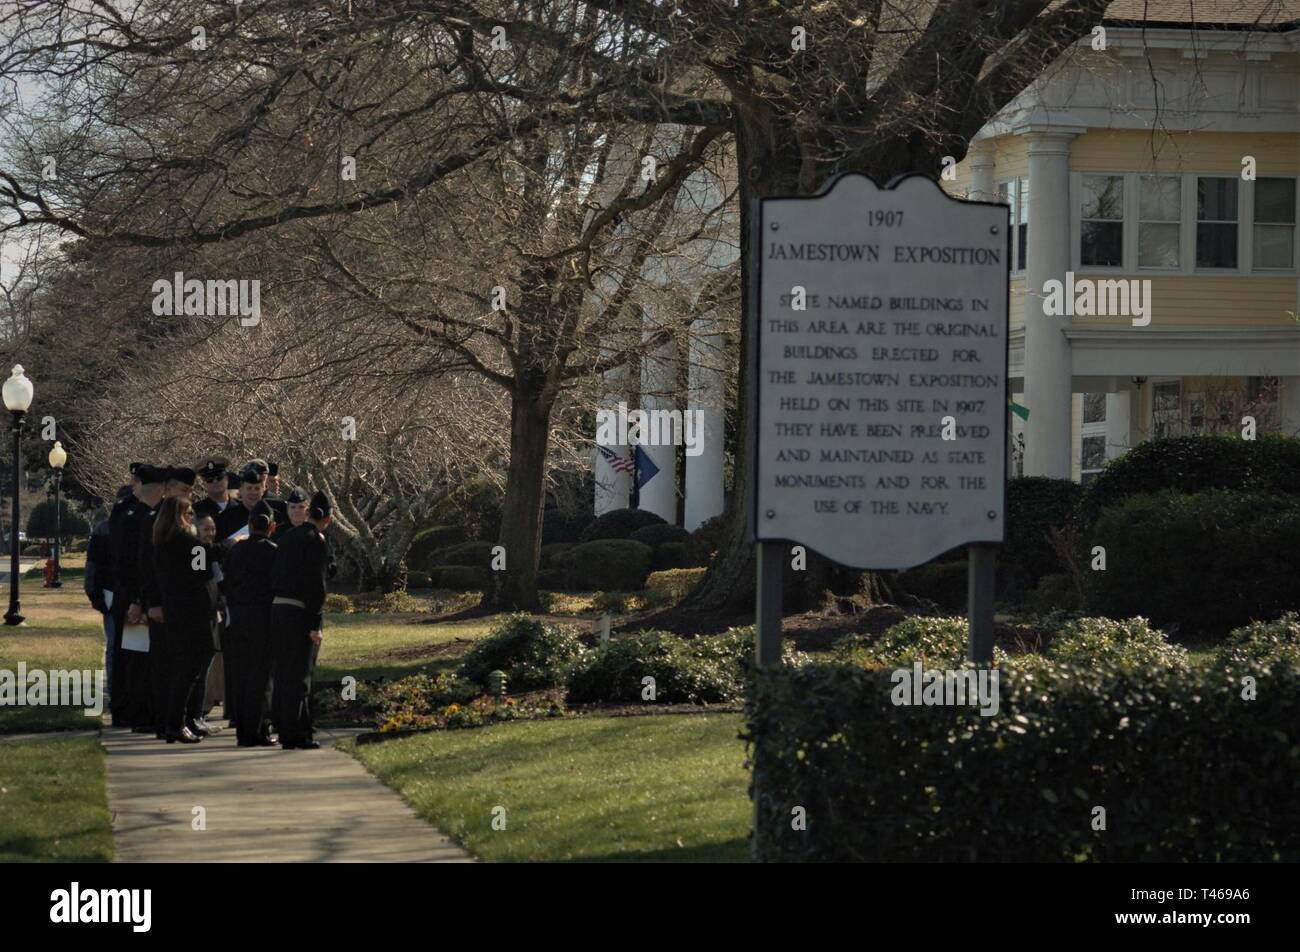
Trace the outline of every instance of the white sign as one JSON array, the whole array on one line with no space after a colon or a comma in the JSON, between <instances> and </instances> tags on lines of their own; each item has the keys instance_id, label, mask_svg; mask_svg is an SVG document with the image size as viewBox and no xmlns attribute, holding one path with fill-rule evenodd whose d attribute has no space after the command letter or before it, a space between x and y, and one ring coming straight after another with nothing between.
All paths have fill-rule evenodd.
<instances>
[{"instance_id":1,"label":"white sign","mask_svg":"<svg viewBox=\"0 0 1300 952\"><path fill-rule=\"evenodd\" d=\"M844 565L876 569L913 567L964 543L1003 541L1006 472L1008 287L1008 208L1003 205L959 201L922 176L908 176L888 190L857 174L840 177L820 196L764 199L760 204L756 445L755 537L801 543Z\"/></svg>"}]
</instances>

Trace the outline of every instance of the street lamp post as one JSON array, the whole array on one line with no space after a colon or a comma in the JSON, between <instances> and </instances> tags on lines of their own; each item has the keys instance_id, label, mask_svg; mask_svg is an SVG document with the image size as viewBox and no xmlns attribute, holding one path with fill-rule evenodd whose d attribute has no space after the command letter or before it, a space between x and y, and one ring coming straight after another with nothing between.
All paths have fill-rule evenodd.
<instances>
[{"instance_id":1,"label":"street lamp post","mask_svg":"<svg viewBox=\"0 0 1300 952\"><path fill-rule=\"evenodd\" d=\"M54 499L55 531L53 560L53 577L50 584L55 588L61 587L62 583L60 573L61 516L60 507L60 489L62 472L67 460L67 452L61 447L61 442L56 440L48 456L48 461L53 470Z\"/></svg>"},{"instance_id":2,"label":"street lamp post","mask_svg":"<svg viewBox=\"0 0 1300 952\"><path fill-rule=\"evenodd\" d=\"M20 625L24 621L19 602L19 568L20 474L21 434L23 417L31 405L34 394L33 384L25 375L21 365L15 365L10 376L0 389L6 409L12 414L14 439L11 544L10 599L9 608L4 617L6 626Z\"/></svg>"}]
</instances>

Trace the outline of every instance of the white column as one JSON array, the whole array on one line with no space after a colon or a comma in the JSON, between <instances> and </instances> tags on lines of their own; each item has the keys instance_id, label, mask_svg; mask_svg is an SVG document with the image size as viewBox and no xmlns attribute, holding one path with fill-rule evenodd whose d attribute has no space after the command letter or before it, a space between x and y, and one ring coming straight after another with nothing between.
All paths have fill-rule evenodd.
<instances>
[{"instance_id":1,"label":"white column","mask_svg":"<svg viewBox=\"0 0 1300 952\"><path fill-rule=\"evenodd\" d=\"M1300 376L1280 377L1279 382L1281 391L1279 403L1280 419L1280 431L1283 436L1300 437Z\"/></svg>"},{"instance_id":2,"label":"white column","mask_svg":"<svg viewBox=\"0 0 1300 952\"><path fill-rule=\"evenodd\" d=\"M1071 477L1071 416L1072 370L1070 347L1063 333L1070 318L1043 314L1044 286L1049 279L1063 282L1070 267L1070 210L1069 167L1070 141L1077 132L1030 126L1026 134L1029 160L1028 245L1026 258L1025 403L1030 413L1026 428L1025 475L1067 479Z\"/></svg>"},{"instance_id":3,"label":"white column","mask_svg":"<svg viewBox=\"0 0 1300 952\"><path fill-rule=\"evenodd\" d=\"M998 200L995 182L995 157L993 145L990 140L975 140L969 145L968 156L971 177L968 197L972 200L992 202Z\"/></svg>"},{"instance_id":4,"label":"white column","mask_svg":"<svg viewBox=\"0 0 1300 952\"><path fill-rule=\"evenodd\" d=\"M651 434L647 434L641 448L658 469L657 474L641 487L639 495L639 508L657 514L670 524L676 524L677 493L676 478L676 460L677 446L672 442L675 433L660 433L655 445L650 445ZM675 406L677 348L675 341L671 340L644 356L642 363L641 388L641 409L651 412L658 410L672 410ZM658 330L658 326L647 308L643 325L643 339L648 339Z\"/></svg>"},{"instance_id":5,"label":"white column","mask_svg":"<svg viewBox=\"0 0 1300 952\"><path fill-rule=\"evenodd\" d=\"M1106 459L1110 460L1122 455L1131 448L1130 437L1130 394L1127 390L1106 394Z\"/></svg>"},{"instance_id":6,"label":"white column","mask_svg":"<svg viewBox=\"0 0 1300 952\"><path fill-rule=\"evenodd\" d=\"M706 520L724 512L724 420L726 395L724 367L725 357L725 340L717 331L717 323L712 317L704 317L694 322L690 348L688 414L699 423L690 434L698 442L697 446L684 445L685 459L685 511L684 528L692 532Z\"/></svg>"}]
</instances>

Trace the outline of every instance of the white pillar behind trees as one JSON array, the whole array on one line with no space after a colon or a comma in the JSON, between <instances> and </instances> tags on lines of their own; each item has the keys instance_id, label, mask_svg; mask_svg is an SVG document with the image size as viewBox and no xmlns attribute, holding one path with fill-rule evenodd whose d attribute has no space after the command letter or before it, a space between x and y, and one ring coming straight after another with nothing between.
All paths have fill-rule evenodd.
<instances>
[{"instance_id":1,"label":"white pillar behind trees","mask_svg":"<svg viewBox=\"0 0 1300 952\"><path fill-rule=\"evenodd\" d=\"M642 450L658 468L658 473L640 489L639 508L657 514L670 524L676 524L677 494L676 477L676 446L668 442L675 436L672 429L660 434L660 445L643 445ZM670 340L643 357L641 373L641 409L648 411L674 409L675 403L677 354L675 341ZM647 308L643 326L644 339L649 339L659 327Z\"/></svg>"},{"instance_id":2,"label":"white pillar behind trees","mask_svg":"<svg viewBox=\"0 0 1300 952\"><path fill-rule=\"evenodd\" d=\"M1050 316L1043 313L1044 285L1049 279L1063 282L1070 267L1070 203L1069 170L1070 141L1077 132L1031 125L1028 129L1028 233L1026 263L1025 368L1025 402L1030 414L1026 428L1025 475L1071 479L1071 416L1072 370L1070 347L1063 332L1070 319L1066 316Z\"/></svg>"},{"instance_id":3,"label":"white pillar behind trees","mask_svg":"<svg viewBox=\"0 0 1300 952\"><path fill-rule=\"evenodd\" d=\"M968 152L969 164L971 176L968 198L972 200L990 202L998 201L995 180L995 157L992 143L987 140L976 140L971 143Z\"/></svg>"},{"instance_id":4,"label":"white pillar behind trees","mask_svg":"<svg viewBox=\"0 0 1300 952\"><path fill-rule=\"evenodd\" d=\"M1131 448L1130 425L1131 414L1130 409L1130 394L1127 390L1106 394L1106 461L1122 455Z\"/></svg>"},{"instance_id":5,"label":"white pillar behind trees","mask_svg":"<svg viewBox=\"0 0 1300 952\"><path fill-rule=\"evenodd\" d=\"M716 333L717 323L713 318L706 317L695 321L690 350L688 411L698 410L702 426L698 428L696 437L700 442L700 454L695 456L687 455L685 459L685 513L684 528L693 531L709 518L721 514L724 509L724 480L723 471L724 451L725 377L722 369L725 359L723 335Z\"/></svg>"}]
</instances>

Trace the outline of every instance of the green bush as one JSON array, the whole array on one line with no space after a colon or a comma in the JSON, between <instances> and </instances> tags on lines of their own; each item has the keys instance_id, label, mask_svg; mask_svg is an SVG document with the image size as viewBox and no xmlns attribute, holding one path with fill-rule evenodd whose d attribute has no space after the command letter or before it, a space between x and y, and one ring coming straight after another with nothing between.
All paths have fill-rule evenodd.
<instances>
[{"instance_id":1,"label":"green bush","mask_svg":"<svg viewBox=\"0 0 1300 952\"><path fill-rule=\"evenodd\" d=\"M1218 646L1216 659L1219 664L1231 669L1253 669L1278 665L1289 665L1300 668L1300 614L1289 612L1272 622L1254 622L1235 630Z\"/></svg>"},{"instance_id":2,"label":"green bush","mask_svg":"<svg viewBox=\"0 0 1300 952\"><path fill-rule=\"evenodd\" d=\"M508 691L517 692L564 685L568 668L582 659L588 650L574 628L541 622L525 614L513 614L500 621L488 636L476 642L465 655L457 672L459 676L477 685L486 686L487 676L493 670L505 671L508 681Z\"/></svg>"},{"instance_id":3,"label":"green bush","mask_svg":"<svg viewBox=\"0 0 1300 952\"><path fill-rule=\"evenodd\" d=\"M1200 862L1300 860L1300 824L1295 823L1295 791L1300 788L1300 759L1293 750L1300 719L1300 674L1291 668L1260 675L1257 700L1242 703L1239 683L1208 667L1077 666L1048 663L1026 671L1001 671L997 713L990 717L967 705L895 706L891 672L823 665L761 671L749 696L747 734L754 769L762 784L757 813L759 858L768 861L941 862L964 861L1055 862ZM791 829L793 807L805 809L806 829ZM1106 830L1092 829L1097 805L1106 808Z\"/></svg>"},{"instance_id":4,"label":"green bush","mask_svg":"<svg viewBox=\"0 0 1300 952\"><path fill-rule=\"evenodd\" d=\"M428 573L419 571L408 571L406 582L407 589L426 589L432 587L432 581L431 577Z\"/></svg>"},{"instance_id":5,"label":"green bush","mask_svg":"<svg viewBox=\"0 0 1300 952\"><path fill-rule=\"evenodd\" d=\"M53 539L55 534L55 507L52 498L35 504L28 516L26 534L29 539ZM60 498L59 503L59 534L62 539L68 539L75 536L85 536L89 534L91 527L83 514L71 506L66 498Z\"/></svg>"},{"instance_id":6,"label":"green bush","mask_svg":"<svg viewBox=\"0 0 1300 952\"><path fill-rule=\"evenodd\" d=\"M406 556L407 564L426 572L432 566L435 553L466 541L464 527L457 525L443 525L429 528L417 533L414 538Z\"/></svg>"},{"instance_id":7,"label":"green bush","mask_svg":"<svg viewBox=\"0 0 1300 952\"><path fill-rule=\"evenodd\" d=\"M539 557L539 566L545 568L551 568L556 566L557 562L562 555L575 547L575 543L563 542L549 544L541 546Z\"/></svg>"},{"instance_id":8,"label":"green bush","mask_svg":"<svg viewBox=\"0 0 1300 952\"><path fill-rule=\"evenodd\" d=\"M605 513L595 518L580 534L579 541L584 543L596 540L611 539L628 539L636 530L653 525L666 525L665 520L648 510L634 509L620 509Z\"/></svg>"},{"instance_id":9,"label":"green bush","mask_svg":"<svg viewBox=\"0 0 1300 952\"><path fill-rule=\"evenodd\" d=\"M1062 563L1050 541L1050 530L1065 529L1070 523L1083 491L1079 485L1070 480L1041 477L1027 477L1010 480L1007 485L1006 502L1006 538L998 553L997 586L999 597L1014 602L1019 602L1034 590L1043 576L1065 572L1067 567Z\"/></svg>"},{"instance_id":10,"label":"green bush","mask_svg":"<svg viewBox=\"0 0 1300 952\"><path fill-rule=\"evenodd\" d=\"M698 583L708 570L704 568L679 568L653 572L646 578L645 587L647 593L657 598L661 604L675 604L681 601Z\"/></svg>"},{"instance_id":11,"label":"green bush","mask_svg":"<svg viewBox=\"0 0 1300 952\"><path fill-rule=\"evenodd\" d=\"M836 641L832 649L832 658L839 663L870 667L906 667L917 661L932 667L960 667L969 651L969 628L967 620L961 617L942 617L912 616L894 625L877 636L848 635Z\"/></svg>"},{"instance_id":12,"label":"green bush","mask_svg":"<svg viewBox=\"0 0 1300 952\"><path fill-rule=\"evenodd\" d=\"M412 595L405 591L394 591L389 593L363 592L352 596L352 603L356 611L366 613L427 613L430 609L429 603Z\"/></svg>"},{"instance_id":13,"label":"green bush","mask_svg":"<svg viewBox=\"0 0 1300 952\"><path fill-rule=\"evenodd\" d=\"M653 553L648 545L629 539L602 539L580 544L559 556L557 562L564 574L567 586L575 590L635 591L642 589L652 567Z\"/></svg>"},{"instance_id":14,"label":"green bush","mask_svg":"<svg viewBox=\"0 0 1300 952\"><path fill-rule=\"evenodd\" d=\"M657 571L694 567L699 564L689 543L675 542L665 542L654 548L652 563L652 568Z\"/></svg>"},{"instance_id":15,"label":"green bush","mask_svg":"<svg viewBox=\"0 0 1300 952\"><path fill-rule=\"evenodd\" d=\"M712 516L700 524L692 533L692 544L695 551L695 557L701 565L708 563L723 544L726 524L724 515Z\"/></svg>"},{"instance_id":16,"label":"green bush","mask_svg":"<svg viewBox=\"0 0 1300 952\"><path fill-rule=\"evenodd\" d=\"M692 534L680 527L663 522L641 527L631 533L629 538L642 542L653 549L665 543L689 543L692 538Z\"/></svg>"},{"instance_id":17,"label":"green bush","mask_svg":"<svg viewBox=\"0 0 1300 952\"><path fill-rule=\"evenodd\" d=\"M558 508L547 508L543 514L541 540L543 546L562 543L578 543L583 530L594 520L594 513L589 505L585 508L570 510Z\"/></svg>"},{"instance_id":18,"label":"green bush","mask_svg":"<svg viewBox=\"0 0 1300 952\"><path fill-rule=\"evenodd\" d=\"M448 565L432 569L430 575L431 582L434 587L462 591L484 591L490 586L490 572L487 568L457 565Z\"/></svg>"},{"instance_id":19,"label":"green bush","mask_svg":"<svg viewBox=\"0 0 1300 952\"><path fill-rule=\"evenodd\" d=\"M346 595L337 593L330 593L325 596L324 611L330 613L354 613L356 609L350 597Z\"/></svg>"},{"instance_id":20,"label":"green bush","mask_svg":"<svg viewBox=\"0 0 1300 952\"><path fill-rule=\"evenodd\" d=\"M737 701L742 695L746 655L753 653L752 643L734 635L703 636L686 639L666 631L644 631L616 637L590 654L570 675L568 698L569 703L650 703L643 695L647 677L654 679L654 703L719 703Z\"/></svg>"},{"instance_id":21,"label":"green bush","mask_svg":"<svg viewBox=\"0 0 1300 952\"><path fill-rule=\"evenodd\" d=\"M932 562L899 572L893 581L902 592L932 601L944 611L960 612L966 609L968 586L968 563L963 560L950 562Z\"/></svg>"},{"instance_id":22,"label":"green bush","mask_svg":"<svg viewBox=\"0 0 1300 952\"><path fill-rule=\"evenodd\" d=\"M1300 494L1300 439L1278 436L1264 436L1254 440L1244 440L1234 436L1216 435L1162 439L1141 444L1109 463L1087 486L1078 508L1084 525L1091 525L1105 509L1136 495L1152 494L1173 488L1189 494L1218 489L1296 496Z\"/></svg>"},{"instance_id":23,"label":"green bush","mask_svg":"<svg viewBox=\"0 0 1300 952\"><path fill-rule=\"evenodd\" d=\"M1118 618L1142 615L1159 627L1178 626L1178 639L1193 633L1221 635L1252 620L1273 618L1300 605L1300 498L1219 490L1189 495L1174 491L1131 497L1104 512L1092 532L1088 544L1106 549L1106 570L1090 573L1089 612Z\"/></svg>"},{"instance_id":24,"label":"green bush","mask_svg":"<svg viewBox=\"0 0 1300 952\"><path fill-rule=\"evenodd\" d=\"M1183 667L1189 662L1186 649L1170 644L1163 632L1151 628L1143 618L1132 618L1122 621L1105 618L1082 618L1066 622L1054 632L1044 656L1056 661L1087 666L1095 664L1112 664L1124 666Z\"/></svg>"},{"instance_id":25,"label":"green bush","mask_svg":"<svg viewBox=\"0 0 1300 952\"><path fill-rule=\"evenodd\" d=\"M1044 575L1040 578L1028 600L1029 607L1037 614L1049 614L1057 610L1072 611L1081 609L1080 597L1071 575L1064 573Z\"/></svg>"}]
</instances>

